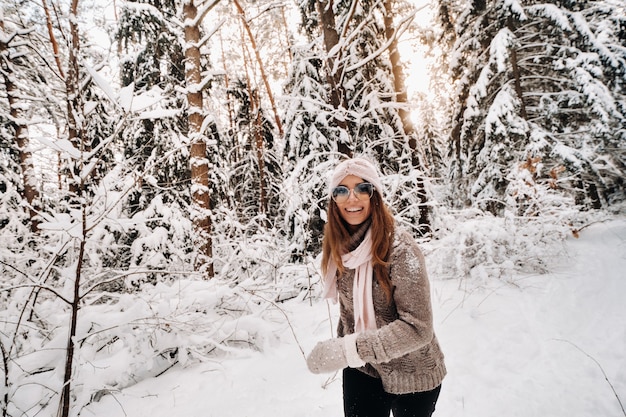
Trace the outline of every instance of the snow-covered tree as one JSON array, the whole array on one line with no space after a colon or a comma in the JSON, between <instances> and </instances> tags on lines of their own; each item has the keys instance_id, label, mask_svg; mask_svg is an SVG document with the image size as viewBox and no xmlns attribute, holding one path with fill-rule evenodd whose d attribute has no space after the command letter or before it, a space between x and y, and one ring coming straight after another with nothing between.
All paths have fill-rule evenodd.
<instances>
[{"instance_id":1,"label":"snow-covered tree","mask_svg":"<svg viewBox=\"0 0 626 417\"><path fill-rule=\"evenodd\" d=\"M189 126L186 112L184 38L182 23L182 3L177 1L140 1L123 2L115 38L120 50L121 109L127 121L119 133L125 166L133 168L136 185L126 197L124 214L129 220L124 227L116 227L112 231L116 236L116 255L111 266L124 267L142 267L156 270L166 268L171 263L191 268L193 247L191 239L193 232L189 217L191 200L188 130ZM144 279L153 280L157 275L149 274Z\"/></svg>"},{"instance_id":2,"label":"snow-covered tree","mask_svg":"<svg viewBox=\"0 0 626 417\"><path fill-rule=\"evenodd\" d=\"M624 174L626 167L622 147L625 136L626 108L624 98L624 76L626 72L626 52L623 47L623 26L626 18L616 3L610 1L574 2L494 1L463 3L441 2L441 23L454 21L454 29L449 23L446 36L454 35L455 43L448 56L456 89L453 99L454 110L450 136L451 164L451 199L458 204L473 205L499 214L505 209L524 215L534 215L564 205L576 204L583 208L605 207L624 198Z\"/></svg>"},{"instance_id":3,"label":"snow-covered tree","mask_svg":"<svg viewBox=\"0 0 626 417\"><path fill-rule=\"evenodd\" d=\"M18 184L5 177L5 187L11 188L8 184L18 185L27 208L31 230L36 233L38 226L37 212L40 208L40 198L39 185L37 181L28 131L26 112L28 101L21 98L28 96L23 92L31 90L28 86L28 69L33 62L29 58L27 43L21 37L32 30L5 20L1 9L0 11L0 69L7 101L2 103L3 113L3 135L8 153L4 155L7 159L5 167L10 167L12 158L17 156L19 163L15 172L21 172L21 180Z\"/></svg>"},{"instance_id":4,"label":"snow-covered tree","mask_svg":"<svg viewBox=\"0 0 626 417\"><path fill-rule=\"evenodd\" d=\"M289 184L299 183L311 190L300 204L291 204L286 221L292 231L306 227L311 231L297 235L305 238L298 247L319 248L318 238L323 226L323 206L327 203L325 186L326 176L338 159L347 155L364 155L378 161L388 186L385 195L397 212L399 220L417 233L426 231L428 221L426 207L423 162L416 139L407 129L399 110L406 110L406 102L402 100L400 62L395 43L410 20L406 15L399 16L389 2L338 2L313 1L299 3L303 29L309 36L309 43L295 54L289 81L289 100L285 150L294 169L289 168L285 171L297 173Z\"/></svg>"}]
</instances>

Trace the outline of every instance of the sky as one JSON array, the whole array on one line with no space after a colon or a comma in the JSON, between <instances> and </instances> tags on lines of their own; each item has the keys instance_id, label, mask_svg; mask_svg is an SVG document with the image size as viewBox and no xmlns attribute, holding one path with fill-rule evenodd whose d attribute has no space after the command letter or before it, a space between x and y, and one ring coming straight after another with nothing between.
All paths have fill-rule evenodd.
<instances>
[{"instance_id":1,"label":"sky","mask_svg":"<svg viewBox=\"0 0 626 417\"><path fill-rule=\"evenodd\" d=\"M406 33L399 43L399 48L402 59L407 64L406 81L406 86L409 96L416 93L429 93L430 71L428 67L429 61L426 57L424 48L420 46L418 42L412 42L411 34ZM434 8L430 2L423 0L412 0L417 10L414 19L414 24L421 30L427 30L432 24Z\"/></svg>"},{"instance_id":2,"label":"sky","mask_svg":"<svg viewBox=\"0 0 626 417\"><path fill-rule=\"evenodd\" d=\"M461 417L535 417L619 417L625 415L623 405L626 401L626 311L623 301L626 284L626 218L600 221L582 230L578 239L571 236L545 252L559 255L550 262L550 270L537 274L517 274L504 279L489 278L475 282L463 277L443 279L431 273L432 295L436 332L444 351L448 370L434 416ZM337 307L318 299L297 298L277 305L268 313L271 337L267 338L262 349L236 349L223 356L184 366L176 365L158 377L148 378L102 397L82 410L81 416L184 417L325 417L342 415L341 380L336 374L314 375L308 372L304 357L317 341L329 338L337 321ZM436 247L428 248L426 260L430 270L436 271L435 263L442 262Z\"/></svg>"}]
</instances>

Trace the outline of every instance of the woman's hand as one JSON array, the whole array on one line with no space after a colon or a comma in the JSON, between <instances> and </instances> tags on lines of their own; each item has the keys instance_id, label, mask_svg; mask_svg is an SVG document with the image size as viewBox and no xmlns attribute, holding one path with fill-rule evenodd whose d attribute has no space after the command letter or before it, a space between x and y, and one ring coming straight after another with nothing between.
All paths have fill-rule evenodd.
<instances>
[{"instance_id":1,"label":"woman's hand","mask_svg":"<svg viewBox=\"0 0 626 417\"><path fill-rule=\"evenodd\" d=\"M351 334L341 338L335 338L316 343L317 344L307 358L307 366L312 373L326 373L333 372L348 367L360 367L366 364L358 355L356 347L356 340L357 334Z\"/></svg>"}]
</instances>

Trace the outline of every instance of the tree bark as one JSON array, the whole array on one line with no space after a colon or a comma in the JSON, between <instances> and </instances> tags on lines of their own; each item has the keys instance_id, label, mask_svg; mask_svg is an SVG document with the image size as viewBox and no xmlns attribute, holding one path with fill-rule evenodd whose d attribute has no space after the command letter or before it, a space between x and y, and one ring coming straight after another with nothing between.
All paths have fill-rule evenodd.
<instances>
[{"instance_id":1,"label":"tree bark","mask_svg":"<svg viewBox=\"0 0 626 417\"><path fill-rule=\"evenodd\" d=\"M29 139L27 126L24 122L19 101L19 89L14 79L13 63L10 57L10 42L13 36L5 42L0 40L0 68L4 79L9 105L9 112L10 126L13 128L19 156L23 188L23 196L26 200L28 204L28 211L31 229L32 232L37 232L39 227L39 222L36 217L40 201L40 196L35 175L33 159L29 147L30 142ZM3 33L5 32L4 21L0 21L0 27Z\"/></svg>"},{"instance_id":2,"label":"tree bark","mask_svg":"<svg viewBox=\"0 0 626 417\"><path fill-rule=\"evenodd\" d=\"M70 328L68 338L63 386L61 393L59 417L68 417L70 413L70 404L71 386L73 375L74 338L76 334L80 296L79 291L81 279L82 261L84 254L86 235L86 212L85 203L82 198L82 194L85 180L80 178L80 160L72 160L70 166L69 190L73 194L72 203L80 204L82 208L82 227L83 231L80 243L74 278L74 295L71 306ZM70 41L67 76L65 80L67 100L68 138L75 148L82 152L86 150L84 145L83 124L80 117L84 114L80 95L79 82L79 64L78 60L79 54L78 9L78 0L72 0L70 7Z\"/></svg>"},{"instance_id":3,"label":"tree bark","mask_svg":"<svg viewBox=\"0 0 626 417\"><path fill-rule=\"evenodd\" d=\"M73 298L71 303L70 324L66 353L66 358L62 392L61 397L59 417L69 417L70 413L70 404L71 384L73 376L73 360L75 348L74 340L76 333L80 303L80 288L82 273L82 263L85 252L85 244L87 237L86 208L83 204L82 211L82 238L79 245L79 251L76 263L73 287Z\"/></svg>"},{"instance_id":4,"label":"tree bark","mask_svg":"<svg viewBox=\"0 0 626 417\"><path fill-rule=\"evenodd\" d=\"M78 14L78 0L72 0L70 11L69 25L70 27L70 45L68 53L68 62L67 75L65 79L67 102L68 134L68 139L76 149L82 153L89 150L84 140L85 136L82 120L82 115L84 114L79 82L79 58L80 44L77 18ZM78 194L81 182L80 177L80 165L81 161L71 161L69 169L69 189L73 194Z\"/></svg>"},{"instance_id":5,"label":"tree bark","mask_svg":"<svg viewBox=\"0 0 626 417\"><path fill-rule=\"evenodd\" d=\"M521 108L520 109L520 115L524 120L528 120L527 114L526 107L524 102L522 89L521 84L521 76L519 67L518 63L517 52L515 47L511 47L511 57L512 73L514 80L514 87L517 95L520 101ZM515 33L513 22L510 16L507 20L507 26L511 32Z\"/></svg>"},{"instance_id":6,"label":"tree bark","mask_svg":"<svg viewBox=\"0 0 626 417\"><path fill-rule=\"evenodd\" d=\"M268 79L266 75L264 65L254 37L246 18L245 13L238 0L233 0L234 4L236 7L240 16L242 23L248 35L260 71L263 82L267 92L274 115L276 124L281 138L284 136L284 133L282 125Z\"/></svg>"},{"instance_id":7,"label":"tree bark","mask_svg":"<svg viewBox=\"0 0 626 417\"><path fill-rule=\"evenodd\" d=\"M194 225L200 240L200 252L202 260L195 267L199 269L206 266L205 278L211 278L215 275L212 258L212 240L211 236L212 226L210 215L209 164L205 137L202 132L204 119L203 102L203 96L201 82L200 35L197 18L198 10L193 0L185 1L183 8L185 43L185 74L187 93L190 149L190 162L192 189L192 198L197 210L194 220ZM204 264L208 259L209 265Z\"/></svg>"},{"instance_id":8,"label":"tree bark","mask_svg":"<svg viewBox=\"0 0 626 417\"><path fill-rule=\"evenodd\" d=\"M410 136L414 134L415 130L411 118L410 112L408 108L408 98L405 83L405 78L398 47L398 42L396 36L396 30L393 23L393 9L392 0L384 0L385 15L384 19L385 29L385 34L388 41L390 41L389 48L389 53L393 76L396 102L402 104L398 111L402 121L405 134Z\"/></svg>"},{"instance_id":9,"label":"tree bark","mask_svg":"<svg viewBox=\"0 0 626 417\"><path fill-rule=\"evenodd\" d=\"M335 124L340 128L348 132L348 125L343 115L345 112L341 110L347 108L345 92L341 84L341 75L343 71L337 60L331 53L338 44L339 40L339 35L336 29L335 18L333 7L333 0L318 0L316 4L320 18L320 24L327 56L325 61L327 69L326 74L328 82L330 86L330 101L332 106L336 110L334 120ZM338 146L339 152L348 156L352 156L352 151L348 144L339 141Z\"/></svg>"},{"instance_id":10,"label":"tree bark","mask_svg":"<svg viewBox=\"0 0 626 417\"><path fill-rule=\"evenodd\" d=\"M254 92L254 97L251 97L251 101L254 100L257 104L257 110L254 119L254 133L256 141L256 152L259 175L259 199L260 197L259 206L260 212L264 215L266 215L268 210L268 206L266 186L264 156L264 149L265 147L263 137L263 122L260 109L260 98L258 97L258 93Z\"/></svg>"},{"instance_id":11,"label":"tree bark","mask_svg":"<svg viewBox=\"0 0 626 417\"><path fill-rule=\"evenodd\" d=\"M396 29L393 23L393 7L392 0L384 0L385 15L384 20L386 37L389 42L389 52L394 82L395 101L400 104L399 109L399 115L401 119L404 132L408 140L408 144L411 150L411 163L414 168L423 173L427 169L423 165L422 161L426 162L426 159L421 148L418 143L416 134L409 109L408 98L405 83L405 78L400 55L398 48L398 43L396 35ZM427 203L427 198L423 178L421 177L416 180L416 187L418 191L420 202L420 220L419 218L420 231L424 234L430 233L430 226L429 211Z\"/></svg>"},{"instance_id":12,"label":"tree bark","mask_svg":"<svg viewBox=\"0 0 626 417\"><path fill-rule=\"evenodd\" d=\"M253 146L255 146L259 177L259 213L266 214L268 205L267 202L267 197L265 177L264 151L265 145L263 137L263 128L260 98L257 90L252 88L253 83L249 74L253 70L251 65L249 64L251 60L245 42L243 30L245 30L246 26L242 19L242 29L240 33L242 45L242 52L246 77L246 85L249 99L250 133L250 140L249 145L251 150ZM252 36L248 30L248 36Z\"/></svg>"},{"instance_id":13,"label":"tree bark","mask_svg":"<svg viewBox=\"0 0 626 417\"><path fill-rule=\"evenodd\" d=\"M59 74L61 78L65 78L65 76L61 62L58 44L54 35L52 21L48 6L46 0L42 0L42 4L45 14L46 18L46 22L49 38L53 49L53 53Z\"/></svg>"}]
</instances>

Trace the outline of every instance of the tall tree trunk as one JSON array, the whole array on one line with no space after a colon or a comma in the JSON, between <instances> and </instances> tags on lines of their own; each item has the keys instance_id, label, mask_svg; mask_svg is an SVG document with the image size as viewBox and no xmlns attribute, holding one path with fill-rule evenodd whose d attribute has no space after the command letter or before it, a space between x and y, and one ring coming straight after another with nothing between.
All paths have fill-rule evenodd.
<instances>
[{"instance_id":1,"label":"tall tree trunk","mask_svg":"<svg viewBox=\"0 0 626 417\"><path fill-rule=\"evenodd\" d=\"M415 130L411 120L405 83L405 78L400 56L396 34L396 29L393 23L394 13L392 0L384 0L385 15L384 19L385 29L385 34L388 41L390 41L389 46L389 53L394 81L394 86L396 102L402 105L399 109L399 113L402 121L405 134L410 136L414 134Z\"/></svg>"},{"instance_id":2,"label":"tall tree trunk","mask_svg":"<svg viewBox=\"0 0 626 417\"><path fill-rule=\"evenodd\" d=\"M192 185L192 198L197 210L194 220L194 225L200 240L200 253L204 259L196 265L197 269L207 266L205 276L211 279L214 275L214 270L212 258L212 240L211 236L212 226L210 215L209 162L207 156L206 140L202 131L204 119L203 100L201 81L200 34L199 26L200 22L197 18L198 10L193 0L187 0L183 6L183 19L185 23L185 73L187 93L190 148L190 162ZM209 265L204 264L208 259Z\"/></svg>"},{"instance_id":3,"label":"tall tree trunk","mask_svg":"<svg viewBox=\"0 0 626 417\"><path fill-rule=\"evenodd\" d=\"M423 173L427 169L422 165L426 163L425 155L418 143L417 137L409 109L404 73L398 48L398 43L396 35L396 29L393 23L394 12L392 0L384 0L385 15L384 20L386 37L389 42L389 52L394 82L395 101L400 104L399 109L399 113L411 152L411 163L414 168ZM418 178L416 185L420 201L420 232L427 234L430 230L430 226L429 211L427 203L427 195L425 189L423 178Z\"/></svg>"},{"instance_id":4,"label":"tall tree trunk","mask_svg":"<svg viewBox=\"0 0 626 417\"><path fill-rule=\"evenodd\" d=\"M69 190L73 194L72 203L80 204L82 208L82 223L83 233L80 243L74 278L74 296L71 307L70 327L66 355L65 370L60 404L59 417L68 417L70 412L70 396L72 388L74 346L74 338L76 334L80 296L79 291L81 279L81 273L86 237L86 208L83 199L84 179L80 178L81 164L82 160L73 160L70 164ZM78 0L72 0L70 7L70 39L67 76L65 80L67 100L68 134L68 139L82 154L86 150L84 144L84 130L82 120L83 111L79 82L79 52L80 48L78 26Z\"/></svg>"},{"instance_id":5,"label":"tall tree trunk","mask_svg":"<svg viewBox=\"0 0 626 417\"><path fill-rule=\"evenodd\" d=\"M253 71L253 67L250 63L251 59L245 41L245 37L243 31L246 26L242 23L242 29L240 33L242 46L242 52L246 77L246 84L249 100L249 110L250 122L249 126L250 136L249 146L256 149L256 153L259 177L259 213L267 214L267 196L265 180L265 166L263 157L265 145L263 137L263 128L260 98L258 92L252 87L253 83L249 72Z\"/></svg>"},{"instance_id":6,"label":"tall tree trunk","mask_svg":"<svg viewBox=\"0 0 626 417\"><path fill-rule=\"evenodd\" d=\"M30 226L32 232L37 232L39 228L39 221L37 218L37 212L40 208L40 198L32 155L29 148L30 143L28 135L28 130L26 125L17 121L22 120L19 109L11 104L10 114L14 128L16 141L18 146L20 163L24 190L24 196L28 204L28 210L30 222ZM9 101L13 101L11 96L11 92L8 91ZM7 91L10 87L7 83Z\"/></svg>"},{"instance_id":7,"label":"tall tree trunk","mask_svg":"<svg viewBox=\"0 0 626 417\"><path fill-rule=\"evenodd\" d=\"M78 26L78 0L72 0L71 4L69 21L70 29L70 45L69 49L67 74L65 81L67 100L68 139L72 144L82 155L89 150L85 141L84 129L82 121L83 109L83 103L81 95L79 77L79 62L80 44ZM81 185L80 174L80 165L82 161L75 160L70 162L69 173L69 189L73 194L78 194Z\"/></svg>"},{"instance_id":8,"label":"tall tree trunk","mask_svg":"<svg viewBox=\"0 0 626 417\"><path fill-rule=\"evenodd\" d=\"M82 237L79 244L79 251L76 262L74 274L73 291L73 297L71 301L70 324L67 345L64 375L60 406L58 417L69 417L70 413L70 406L71 384L73 376L73 360L75 348L74 339L76 335L80 302L80 287L82 275L82 264L85 253L85 244L87 236L86 208L83 201L82 212ZM79 189L83 188L85 184L80 184Z\"/></svg>"},{"instance_id":9,"label":"tall tree trunk","mask_svg":"<svg viewBox=\"0 0 626 417\"><path fill-rule=\"evenodd\" d=\"M512 70L514 81L514 87L517 95L520 101L521 108L520 111L520 115L524 120L528 120L527 113L525 103L523 98L523 94L521 84L521 76L518 61L516 48L513 47L510 49L511 53L511 60ZM511 17L507 17L507 26L512 33L516 32L515 31L513 21Z\"/></svg>"},{"instance_id":10,"label":"tall tree trunk","mask_svg":"<svg viewBox=\"0 0 626 417\"><path fill-rule=\"evenodd\" d=\"M281 138L284 136L284 133L281 120L280 119L272 92L270 86L269 81L266 75L264 65L254 37L246 18L245 13L238 0L233 0L234 3L240 15L241 20L248 35L260 71L263 82L267 92L274 115L276 124Z\"/></svg>"},{"instance_id":11,"label":"tall tree trunk","mask_svg":"<svg viewBox=\"0 0 626 417\"><path fill-rule=\"evenodd\" d=\"M224 48L223 37L220 31L220 36L221 56L224 73L224 80L227 100L226 101L228 113L229 126L230 130L234 132L235 128L235 121L233 107L230 99L229 88L230 88L229 81L228 71L226 59L224 52Z\"/></svg>"},{"instance_id":12,"label":"tall tree trunk","mask_svg":"<svg viewBox=\"0 0 626 417\"><path fill-rule=\"evenodd\" d=\"M264 154L263 125L262 114L260 110L260 99L258 92L254 92L250 100L256 102L256 111L254 117L254 134L256 141L256 153L259 172L259 194L260 192L259 210L263 215L267 215L268 207L265 174Z\"/></svg>"},{"instance_id":13,"label":"tall tree trunk","mask_svg":"<svg viewBox=\"0 0 626 417\"><path fill-rule=\"evenodd\" d=\"M20 163L24 197L28 204L28 210L32 232L37 232L39 223L36 217L37 211L39 207L40 197L36 180L32 155L29 148L29 139L27 127L22 116L22 112L19 101L19 93L17 85L14 79L13 63L10 57L9 43L14 38L11 37L5 41L0 41L0 68L4 79L9 105L9 112L10 126L13 127L14 135L18 150ZM5 34L4 21L0 21L0 30Z\"/></svg>"},{"instance_id":14,"label":"tall tree trunk","mask_svg":"<svg viewBox=\"0 0 626 417\"><path fill-rule=\"evenodd\" d=\"M348 133L348 124L343 116L347 107L345 92L341 83L341 75L343 70L337 57L331 55L331 51L338 45L339 39L339 35L336 29L334 12L332 0L317 0L316 4L320 18L320 24L327 56L325 61L327 69L326 71L327 81L330 86L330 98L331 104L336 111L334 121L336 125ZM339 152L348 156L352 156L352 151L349 145L343 142L338 142L338 149Z\"/></svg>"},{"instance_id":15,"label":"tall tree trunk","mask_svg":"<svg viewBox=\"0 0 626 417\"><path fill-rule=\"evenodd\" d=\"M55 36L53 31L53 27L51 15L47 4L47 0L43 0L42 3L46 18L46 23L50 42L53 49L53 53L59 74L61 78L65 78L65 76L61 62L58 43Z\"/></svg>"}]
</instances>

